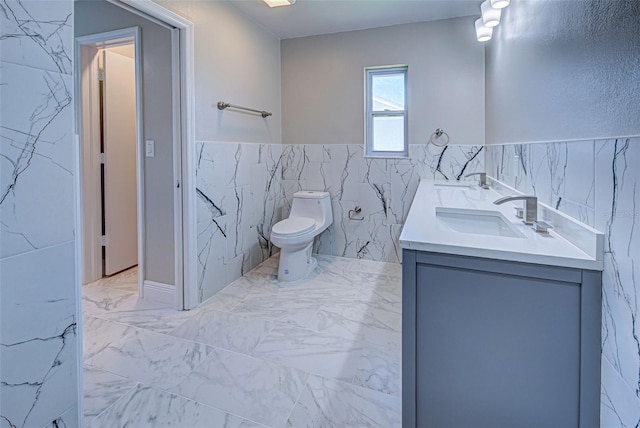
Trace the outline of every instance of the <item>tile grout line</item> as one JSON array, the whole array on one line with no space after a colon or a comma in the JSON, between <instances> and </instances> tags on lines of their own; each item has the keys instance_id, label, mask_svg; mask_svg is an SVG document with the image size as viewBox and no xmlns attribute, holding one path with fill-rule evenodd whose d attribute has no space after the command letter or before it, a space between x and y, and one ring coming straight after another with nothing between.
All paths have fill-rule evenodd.
<instances>
[{"instance_id":1,"label":"tile grout line","mask_svg":"<svg viewBox=\"0 0 640 428\"><path fill-rule=\"evenodd\" d=\"M132 381L136 383L129 388L117 399L94 417L91 420L86 428L90 428L93 423L103 414L113 407L119 402L123 400L125 396L138 387L141 383L136 381ZM109 373L112 373L108 371L102 370ZM82 423L81 426L85 426ZM122 377L124 376L118 375ZM86 417L85 415L82 416Z\"/></svg>"},{"instance_id":2,"label":"tile grout line","mask_svg":"<svg viewBox=\"0 0 640 428\"><path fill-rule=\"evenodd\" d=\"M302 395L305 391L308 386L309 382L309 381L314 374L310 373L308 373L307 380L306 378L305 383L297 397L286 418L283 426L287 426L286 425L290 418Z\"/></svg>"},{"instance_id":3,"label":"tile grout line","mask_svg":"<svg viewBox=\"0 0 640 428\"><path fill-rule=\"evenodd\" d=\"M240 418L240 419L248 421L264 426L264 424L253 420L249 418L209 404L203 403L197 400L188 397L179 393L162 388L151 385L148 385L141 383L142 386L148 387L154 390L164 392L164 393L178 397L190 402L196 403L199 405L209 408L217 410L225 414L231 415Z\"/></svg>"},{"instance_id":4,"label":"tile grout line","mask_svg":"<svg viewBox=\"0 0 640 428\"><path fill-rule=\"evenodd\" d=\"M258 359L262 361L268 361L261 358L255 357L254 352L263 342L273 331L273 330L281 324L281 322L277 321L275 321L273 326L272 327L260 340L251 350L249 356Z\"/></svg>"}]
</instances>

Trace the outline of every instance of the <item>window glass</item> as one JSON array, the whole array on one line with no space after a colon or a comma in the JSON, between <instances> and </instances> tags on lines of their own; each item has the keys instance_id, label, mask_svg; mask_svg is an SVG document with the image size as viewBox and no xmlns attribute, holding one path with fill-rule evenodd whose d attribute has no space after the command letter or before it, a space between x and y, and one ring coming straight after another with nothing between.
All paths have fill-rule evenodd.
<instances>
[{"instance_id":1,"label":"window glass","mask_svg":"<svg viewBox=\"0 0 640 428\"><path fill-rule=\"evenodd\" d=\"M387 67L365 68L366 86L365 113L365 156L372 157L408 157L408 152L406 90L407 86L407 66L391 66Z\"/></svg>"},{"instance_id":2,"label":"window glass","mask_svg":"<svg viewBox=\"0 0 640 428\"><path fill-rule=\"evenodd\" d=\"M380 111L391 110L393 111L404 110L404 74L389 74L385 75L372 75L372 100L373 102L372 111Z\"/></svg>"},{"instance_id":3,"label":"window glass","mask_svg":"<svg viewBox=\"0 0 640 428\"><path fill-rule=\"evenodd\" d=\"M373 145L372 149L375 151L387 151L402 152L404 149L404 116L373 116Z\"/></svg>"}]
</instances>

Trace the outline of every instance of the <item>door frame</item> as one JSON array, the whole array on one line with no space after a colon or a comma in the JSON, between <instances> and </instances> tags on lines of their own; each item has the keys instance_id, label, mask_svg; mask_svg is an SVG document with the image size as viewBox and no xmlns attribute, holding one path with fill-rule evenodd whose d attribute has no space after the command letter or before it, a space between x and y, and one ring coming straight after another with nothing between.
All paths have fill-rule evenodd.
<instances>
[{"instance_id":1,"label":"door frame","mask_svg":"<svg viewBox=\"0 0 640 428\"><path fill-rule=\"evenodd\" d=\"M174 122L174 215L175 305L178 310L194 308L198 304L197 295L197 237L195 165L195 104L194 75L194 49L193 24L184 18L168 10L151 0L106 0L111 3L159 24L172 27L173 118ZM76 116L78 147L78 161L81 166L83 150L81 141L82 129L80 97L81 91L81 55L80 44L76 40ZM76 225L78 245L78 261L81 261L83 233L82 215L77 215ZM82 284L82 263L77 263L76 279L79 297ZM138 138L137 151L142 151L142 127L138 126ZM77 189L82 189L81 169L77 171ZM79 191L77 212L81 213L83 198ZM140 246L144 252L144 240L139 238L139 260L145 260L140 255ZM139 110L138 120L142 119L142 106ZM142 96L139 95L136 102L142 102ZM138 160L143 159L143 153L139 153ZM139 219L144 211L139 208ZM136 72L142 69L136 63ZM139 225L139 234L145 230ZM137 90L141 90L141 85L136 84ZM144 200L138 195L139 204ZM141 50L136 49L136 57ZM139 284L141 291L144 286ZM144 169L139 169L140 175Z\"/></svg>"},{"instance_id":2,"label":"door frame","mask_svg":"<svg viewBox=\"0 0 640 428\"><path fill-rule=\"evenodd\" d=\"M196 170L195 145L195 104L194 27L192 22L156 3L152 0L106 0L134 13L157 22L173 27L172 39L174 138L182 141L182 144L174 145L174 177L176 201L174 205L174 229L176 246L175 262L176 307L180 309L192 309L198 305L197 280L198 276L197 265Z\"/></svg>"},{"instance_id":3,"label":"door frame","mask_svg":"<svg viewBox=\"0 0 640 428\"><path fill-rule=\"evenodd\" d=\"M101 231L101 195L99 175L100 165L99 154L100 128L98 83L98 58L89 58L92 50L134 44L136 114L136 177L137 199L137 235L138 289L140 297L144 297L145 248L144 207L144 155L142 147L143 131L143 108L142 97L140 27L132 27L123 29L90 35L76 38L76 75L78 80L76 104L78 132L80 138L79 156L82 167L78 174L82 180L80 189L90 189L94 191L84 191L79 195L82 214L78 230L82 231L83 250L82 254L83 282L87 276L91 282L101 277L102 255L100 239Z\"/></svg>"}]
</instances>

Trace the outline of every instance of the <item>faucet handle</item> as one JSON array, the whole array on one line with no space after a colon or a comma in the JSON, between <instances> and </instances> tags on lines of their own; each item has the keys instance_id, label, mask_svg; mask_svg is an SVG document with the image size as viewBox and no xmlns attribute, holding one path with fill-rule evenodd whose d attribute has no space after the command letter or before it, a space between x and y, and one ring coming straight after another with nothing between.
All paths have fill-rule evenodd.
<instances>
[{"instance_id":1,"label":"faucet handle","mask_svg":"<svg viewBox=\"0 0 640 428\"><path fill-rule=\"evenodd\" d=\"M514 208L516 212L516 217L523 219L524 217L524 209L521 207L514 207Z\"/></svg>"},{"instance_id":2,"label":"faucet handle","mask_svg":"<svg viewBox=\"0 0 640 428\"><path fill-rule=\"evenodd\" d=\"M536 232L545 234L549 233L548 230L549 229L553 228L553 226L545 221L538 220L533 222L533 226L532 227Z\"/></svg>"},{"instance_id":3,"label":"faucet handle","mask_svg":"<svg viewBox=\"0 0 640 428\"><path fill-rule=\"evenodd\" d=\"M465 177L469 177L477 175L479 175L479 184L482 188L487 189L488 189L488 187L486 179L486 173L484 172L475 172L477 173L472 173L465 175Z\"/></svg>"}]
</instances>

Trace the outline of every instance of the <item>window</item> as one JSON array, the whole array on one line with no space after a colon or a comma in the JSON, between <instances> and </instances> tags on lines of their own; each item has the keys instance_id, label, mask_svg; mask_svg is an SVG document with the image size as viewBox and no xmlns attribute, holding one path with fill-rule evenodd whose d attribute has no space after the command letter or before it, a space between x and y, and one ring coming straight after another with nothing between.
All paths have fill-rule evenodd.
<instances>
[{"instance_id":1,"label":"window","mask_svg":"<svg viewBox=\"0 0 640 428\"><path fill-rule=\"evenodd\" d=\"M374 157L408 157L408 135L406 98L407 78L407 66L391 66L388 67L365 68L366 87L365 102L366 115L365 138L365 156Z\"/></svg>"}]
</instances>

